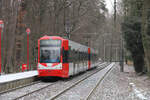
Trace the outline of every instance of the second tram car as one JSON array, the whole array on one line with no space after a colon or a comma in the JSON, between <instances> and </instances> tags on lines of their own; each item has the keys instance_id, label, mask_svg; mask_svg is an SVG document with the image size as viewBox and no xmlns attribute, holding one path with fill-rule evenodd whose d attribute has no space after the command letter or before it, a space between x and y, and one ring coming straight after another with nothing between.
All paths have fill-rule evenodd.
<instances>
[{"instance_id":1,"label":"second tram car","mask_svg":"<svg viewBox=\"0 0 150 100\"><path fill-rule=\"evenodd\" d=\"M96 51L93 49L88 47L64 38L56 36L43 36L45 37L41 37L38 41L38 66L37 64L38 69L39 77L43 77L52 76L57 77L68 78L68 77L79 73L90 69L96 66L95 64L96 64L98 59L97 55L97 51Z\"/></svg>"}]
</instances>

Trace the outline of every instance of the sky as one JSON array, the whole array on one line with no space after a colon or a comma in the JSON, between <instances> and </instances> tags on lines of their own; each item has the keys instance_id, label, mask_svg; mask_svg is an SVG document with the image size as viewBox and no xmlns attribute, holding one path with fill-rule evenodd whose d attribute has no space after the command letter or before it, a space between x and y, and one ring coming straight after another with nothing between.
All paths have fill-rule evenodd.
<instances>
[{"instance_id":1,"label":"sky","mask_svg":"<svg viewBox=\"0 0 150 100\"><path fill-rule=\"evenodd\" d=\"M108 9L110 14L114 13L113 12L113 8L114 0L105 0L106 2L106 6Z\"/></svg>"}]
</instances>

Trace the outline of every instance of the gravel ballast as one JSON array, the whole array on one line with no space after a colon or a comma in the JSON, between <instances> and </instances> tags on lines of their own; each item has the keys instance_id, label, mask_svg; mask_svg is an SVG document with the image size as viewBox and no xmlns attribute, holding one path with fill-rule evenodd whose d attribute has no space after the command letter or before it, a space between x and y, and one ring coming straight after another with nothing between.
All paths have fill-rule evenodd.
<instances>
[{"instance_id":1,"label":"gravel ballast","mask_svg":"<svg viewBox=\"0 0 150 100\"><path fill-rule=\"evenodd\" d=\"M125 65L124 72L120 72L120 66L118 65L114 67L110 74L106 76L104 80L102 82L94 92L91 97L90 100L150 100L150 98L148 94L150 93L150 84L149 86L150 81L146 75L140 76L137 75L134 71L133 67Z\"/></svg>"}]
</instances>

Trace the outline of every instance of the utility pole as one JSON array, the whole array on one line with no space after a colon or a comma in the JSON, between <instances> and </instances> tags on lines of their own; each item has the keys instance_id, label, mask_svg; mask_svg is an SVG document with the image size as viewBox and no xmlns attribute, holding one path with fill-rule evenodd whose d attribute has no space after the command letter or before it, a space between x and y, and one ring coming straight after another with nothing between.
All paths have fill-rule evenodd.
<instances>
[{"instance_id":1,"label":"utility pole","mask_svg":"<svg viewBox=\"0 0 150 100\"><path fill-rule=\"evenodd\" d=\"M103 50L104 54L104 62L105 60L106 55L105 50L105 38L103 38L104 46L104 52Z\"/></svg>"},{"instance_id":2,"label":"utility pole","mask_svg":"<svg viewBox=\"0 0 150 100\"><path fill-rule=\"evenodd\" d=\"M116 0L114 0L114 28L113 32L116 33L116 11L117 13L116 8L117 4L116 6ZM112 62L112 52L113 48L112 50L113 40L113 33L111 37L111 42L110 55L110 62Z\"/></svg>"},{"instance_id":3,"label":"utility pole","mask_svg":"<svg viewBox=\"0 0 150 100\"><path fill-rule=\"evenodd\" d=\"M120 60L120 71L123 72L124 70L124 48L123 35L124 34L120 33L120 41L121 39L120 44L121 48L120 49L120 53L121 53L119 58ZM115 26L116 28L116 0L114 0L114 7L115 11L114 18ZM115 29L115 30L116 30L117 29Z\"/></svg>"},{"instance_id":4,"label":"utility pole","mask_svg":"<svg viewBox=\"0 0 150 100\"><path fill-rule=\"evenodd\" d=\"M117 4L116 6L116 0L114 0L114 26L116 31L116 11L117 13L116 8Z\"/></svg>"},{"instance_id":5,"label":"utility pole","mask_svg":"<svg viewBox=\"0 0 150 100\"><path fill-rule=\"evenodd\" d=\"M123 36L121 34L121 55L120 59L121 57L120 62L120 71L123 72L124 70L124 47Z\"/></svg>"},{"instance_id":6,"label":"utility pole","mask_svg":"<svg viewBox=\"0 0 150 100\"><path fill-rule=\"evenodd\" d=\"M117 50L117 46L115 49L116 54L115 56L115 60L117 63L117 55L118 57Z\"/></svg>"}]
</instances>

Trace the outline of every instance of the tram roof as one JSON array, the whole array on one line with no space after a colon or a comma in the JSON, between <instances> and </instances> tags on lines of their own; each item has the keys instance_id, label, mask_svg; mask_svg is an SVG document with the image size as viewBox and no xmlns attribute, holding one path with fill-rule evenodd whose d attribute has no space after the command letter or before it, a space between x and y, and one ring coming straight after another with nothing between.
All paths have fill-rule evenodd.
<instances>
[{"instance_id":1,"label":"tram roof","mask_svg":"<svg viewBox=\"0 0 150 100\"><path fill-rule=\"evenodd\" d=\"M89 47L78 43L73 41L69 40L69 46L71 46L71 49L80 51L87 52Z\"/></svg>"},{"instance_id":2,"label":"tram roof","mask_svg":"<svg viewBox=\"0 0 150 100\"><path fill-rule=\"evenodd\" d=\"M56 39L63 40L67 40L63 38L58 36L48 36L46 35L42 37L38 40L52 39Z\"/></svg>"},{"instance_id":3,"label":"tram roof","mask_svg":"<svg viewBox=\"0 0 150 100\"><path fill-rule=\"evenodd\" d=\"M89 48L91 49L91 53L99 53L97 52L99 51L95 50L94 49L87 46L81 44L73 41L71 40L69 40L69 44L70 45L72 46L72 49L81 51L86 52L88 49ZM59 36L48 36L46 35L42 37L38 40L52 39L66 40L68 40L68 39L63 38Z\"/></svg>"}]
</instances>

